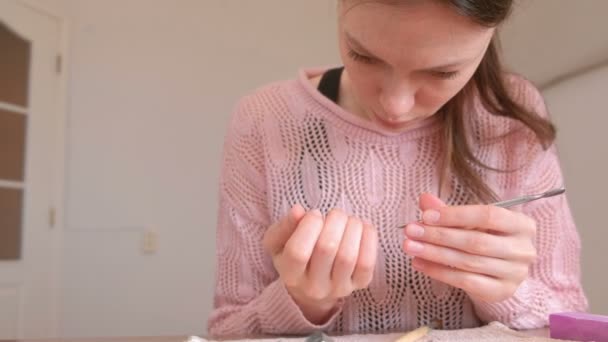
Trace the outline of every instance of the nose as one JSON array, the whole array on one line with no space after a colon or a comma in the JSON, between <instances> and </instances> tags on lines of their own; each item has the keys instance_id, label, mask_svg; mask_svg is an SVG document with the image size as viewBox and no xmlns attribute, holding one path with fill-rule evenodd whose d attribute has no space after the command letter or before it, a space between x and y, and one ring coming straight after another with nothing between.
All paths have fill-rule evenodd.
<instances>
[{"instance_id":1,"label":"nose","mask_svg":"<svg viewBox=\"0 0 608 342\"><path fill-rule=\"evenodd\" d=\"M389 116L395 117L410 113L414 107L415 103L415 97L416 91L413 86L406 81L400 81L398 82L394 82L385 86L381 92L379 101L385 113Z\"/></svg>"}]
</instances>

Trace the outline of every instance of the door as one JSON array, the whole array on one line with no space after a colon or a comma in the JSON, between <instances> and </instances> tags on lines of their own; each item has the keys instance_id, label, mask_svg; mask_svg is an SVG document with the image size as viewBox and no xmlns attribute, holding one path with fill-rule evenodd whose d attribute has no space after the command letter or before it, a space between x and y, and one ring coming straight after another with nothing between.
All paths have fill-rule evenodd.
<instances>
[{"instance_id":1,"label":"door","mask_svg":"<svg viewBox=\"0 0 608 342\"><path fill-rule=\"evenodd\" d=\"M47 337L56 336L57 318L56 313L59 255L57 251L59 228L53 227L58 186L55 180L60 178L54 173L61 126L59 111L61 88L58 65L61 26L58 19L37 10L18 0L0 0L0 339Z\"/></svg>"}]
</instances>

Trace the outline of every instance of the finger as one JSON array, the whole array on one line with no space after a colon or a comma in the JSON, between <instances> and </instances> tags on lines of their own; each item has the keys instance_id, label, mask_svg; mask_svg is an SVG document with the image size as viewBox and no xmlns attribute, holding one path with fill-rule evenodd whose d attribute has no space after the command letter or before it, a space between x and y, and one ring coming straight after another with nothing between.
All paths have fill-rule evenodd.
<instances>
[{"instance_id":1,"label":"finger","mask_svg":"<svg viewBox=\"0 0 608 342\"><path fill-rule=\"evenodd\" d=\"M469 254L458 250L410 240L404 241L404 248L407 253L422 259L468 272L475 273L501 279L513 279L522 280L527 276L528 270L528 264L489 257Z\"/></svg>"},{"instance_id":2,"label":"finger","mask_svg":"<svg viewBox=\"0 0 608 342\"><path fill-rule=\"evenodd\" d=\"M442 200L435 196L429 193L424 193L420 195L419 200L419 208L423 211L424 211L432 209L438 209L443 207L447 205L442 201Z\"/></svg>"},{"instance_id":3,"label":"finger","mask_svg":"<svg viewBox=\"0 0 608 342\"><path fill-rule=\"evenodd\" d=\"M414 258L412 262L412 267L434 279L463 290L474 297L490 303L504 300L512 296L517 289L518 285L514 283L502 281L498 279L474 273L464 271L418 258Z\"/></svg>"},{"instance_id":4,"label":"finger","mask_svg":"<svg viewBox=\"0 0 608 342\"><path fill-rule=\"evenodd\" d=\"M511 211L507 209L491 205L465 205L461 206L448 206L437 209L426 210L423 214L423 223L430 225L449 227L454 227L482 229L487 229L508 234L514 234L525 233L531 236L535 233L536 227L535 221L522 213Z\"/></svg>"},{"instance_id":5,"label":"finger","mask_svg":"<svg viewBox=\"0 0 608 342\"><path fill-rule=\"evenodd\" d=\"M297 282L304 276L316 243L323 227L323 217L319 210L315 209L305 214L299 223L291 236L286 243L282 252L278 258L279 260L278 270L285 282L289 286L296 286L295 282Z\"/></svg>"},{"instance_id":6,"label":"finger","mask_svg":"<svg viewBox=\"0 0 608 342\"><path fill-rule=\"evenodd\" d=\"M299 222L306 213L304 208L300 205L296 203L290 210L287 215L278 222L269 227L264 235L263 245L268 253L272 256L279 254L283 249L284 246L295 230Z\"/></svg>"},{"instance_id":7,"label":"finger","mask_svg":"<svg viewBox=\"0 0 608 342\"><path fill-rule=\"evenodd\" d=\"M336 255L337 255L348 219L347 214L337 208L330 211L325 220L323 228L318 240L315 245L309 268L308 277L313 284L323 284L330 285L331 272Z\"/></svg>"},{"instance_id":8,"label":"finger","mask_svg":"<svg viewBox=\"0 0 608 342\"><path fill-rule=\"evenodd\" d=\"M358 218L349 217L347 224L340 246L333 265L331 278L336 297L344 297L348 295L354 290L351 278L355 269L359 253L363 231L363 224Z\"/></svg>"},{"instance_id":9,"label":"finger","mask_svg":"<svg viewBox=\"0 0 608 342\"><path fill-rule=\"evenodd\" d=\"M419 207L423 212L427 210L436 209L438 210L440 208L446 206L446 205L442 200L435 196L429 193L422 193L419 198Z\"/></svg>"},{"instance_id":10,"label":"finger","mask_svg":"<svg viewBox=\"0 0 608 342\"><path fill-rule=\"evenodd\" d=\"M516 261L525 262L530 262L535 259L536 255L535 249L531 239L521 239L510 236L495 235L483 231L431 226L427 226L416 224L408 224L405 229L406 235L412 240L455 249L471 254Z\"/></svg>"},{"instance_id":11,"label":"finger","mask_svg":"<svg viewBox=\"0 0 608 342\"><path fill-rule=\"evenodd\" d=\"M364 223L363 226L364 226L362 234L360 247L356 265L352 277L353 285L355 289L360 289L368 286L372 279L376 263L378 239L376 230L370 223Z\"/></svg>"}]
</instances>

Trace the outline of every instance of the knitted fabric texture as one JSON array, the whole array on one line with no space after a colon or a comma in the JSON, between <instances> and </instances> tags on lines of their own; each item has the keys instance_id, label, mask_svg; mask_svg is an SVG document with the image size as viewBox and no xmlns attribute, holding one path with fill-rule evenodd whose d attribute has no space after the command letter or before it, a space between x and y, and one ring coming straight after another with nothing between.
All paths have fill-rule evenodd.
<instances>
[{"instance_id":1,"label":"knitted fabric texture","mask_svg":"<svg viewBox=\"0 0 608 342\"><path fill-rule=\"evenodd\" d=\"M410 330L422 325L438 324L445 329L459 329L479 326L482 322L498 321L511 328L524 329L542 327L548 323L548 315L553 312L586 310L587 302L580 283L579 238L565 195L513 208L535 218L538 229L535 243L538 259L531 267L529 276L510 299L497 303L476 302L463 291L431 279L411 267L411 257L402 252L403 231L395 227L419 219L418 198L422 192L438 193L442 149L440 120L434 115L403 133L387 132L346 111L320 94L308 80L323 70L303 70L297 79L275 83L257 90L240 101L233 114L225 140L219 200L214 308L208 323L210 336L245 336L265 334L306 334L318 329L337 334L387 333ZM338 311L325 324L318 326L308 322L287 292L262 245L263 234L270 225L285 216L290 208L298 203L306 209L318 208L325 214L335 207L373 223L379 234L378 258L373 279L368 288L357 291L343 300ZM491 114L476 100L471 102L467 111L468 134L475 154L485 165L511 172L498 172L478 167L479 174L500 198L506 199L523 194L541 192L563 184L563 180L555 147L544 150L532 132L517 121ZM532 84L519 76L509 75L507 83L514 99L540 115L547 116L543 98ZM470 193L453 179L450 192L442 199L450 205L471 203Z\"/></svg>"}]
</instances>

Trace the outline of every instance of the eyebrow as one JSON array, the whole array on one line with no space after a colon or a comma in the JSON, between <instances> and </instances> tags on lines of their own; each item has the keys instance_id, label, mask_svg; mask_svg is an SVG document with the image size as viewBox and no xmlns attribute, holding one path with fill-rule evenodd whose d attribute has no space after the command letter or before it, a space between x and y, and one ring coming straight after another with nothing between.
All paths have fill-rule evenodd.
<instances>
[{"instance_id":1,"label":"eyebrow","mask_svg":"<svg viewBox=\"0 0 608 342\"><path fill-rule=\"evenodd\" d=\"M383 62L382 59L376 56L364 47L364 46L348 33L345 33L346 39L351 47L355 49L359 53L363 54L368 57L379 61ZM473 60L473 59L467 59L436 66L424 69L423 71L435 71L444 69L448 69L456 66L460 66L465 64Z\"/></svg>"}]
</instances>

